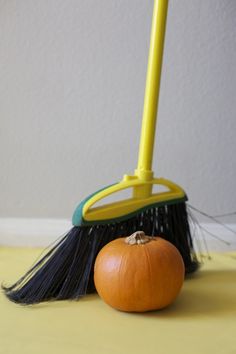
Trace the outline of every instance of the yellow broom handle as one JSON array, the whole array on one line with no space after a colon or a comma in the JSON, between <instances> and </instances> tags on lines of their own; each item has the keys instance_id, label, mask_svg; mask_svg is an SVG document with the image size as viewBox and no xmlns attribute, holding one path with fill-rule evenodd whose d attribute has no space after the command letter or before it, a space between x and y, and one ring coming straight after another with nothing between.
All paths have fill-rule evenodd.
<instances>
[{"instance_id":1,"label":"yellow broom handle","mask_svg":"<svg viewBox=\"0 0 236 354\"><path fill-rule=\"evenodd\" d=\"M168 0L154 0L154 4L151 35L149 54L147 73L145 94L141 136L140 141L138 165L135 174L144 179L150 179L152 175L152 163L154 143L156 122L160 84L163 52L166 20L167 14Z\"/></svg>"}]
</instances>

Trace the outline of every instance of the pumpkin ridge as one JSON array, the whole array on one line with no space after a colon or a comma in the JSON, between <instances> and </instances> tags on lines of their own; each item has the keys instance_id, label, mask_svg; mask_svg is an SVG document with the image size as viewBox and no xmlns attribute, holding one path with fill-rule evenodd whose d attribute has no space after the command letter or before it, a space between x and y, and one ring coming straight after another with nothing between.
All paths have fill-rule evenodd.
<instances>
[{"instance_id":1,"label":"pumpkin ridge","mask_svg":"<svg viewBox=\"0 0 236 354\"><path fill-rule=\"evenodd\" d=\"M152 269L150 259L149 249L148 245L143 245L144 247L143 246L144 251L147 261L148 265L149 279L153 280L152 279ZM151 283L150 289L151 287L150 291L151 289L151 294L153 293L153 284L151 280L150 285ZM151 303L151 304L153 303L153 299L151 295L150 298L148 299Z\"/></svg>"},{"instance_id":2,"label":"pumpkin ridge","mask_svg":"<svg viewBox=\"0 0 236 354\"><path fill-rule=\"evenodd\" d=\"M178 249L174 250L176 249L171 248L170 250L169 248L169 251L167 255L168 255L168 258L169 262L172 262L173 256L174 251L177 251L179 253ZM172 289L174 285L175 288L175 280L174 278L170 278L172 279L171 283ZM180 265L181 264L178 264L178 269ZM180 259L182 260L182 256ZM184 276L183 279L184 281ZM181 286L180 289L182 286L181 284Z\"/></svg>"},{"instance_id":3,"label":"pumpkin ridge","mask_svg":"<svg viewBox=\"0 0 236 354\"><path fill-rule=\"evenodd\" d=\"M124 247L123 249L123 244L122 247L122 253L120 258L120 262L118 270L118 276L119 292L119 298L121 298L123 286L121 279L122 279L122 274L121 267L122 267L125 255L125 252L126 254Z\"/></svg>"},{"instance_id":4,"label":"pumpkin ridge","mask_svg":"<svg viewBox=\"0 0 236 354\"><path fill-rule=\"evenodd\" d=\"M161 263L167 264L168 264L169 259L168 258L167 253L165 248L163 248L163 243L160 248L161 248L162 256L165 259L161 259ZM161 288L161 292L162 296L160 298L160 303L162 304L165 300L165 294L166 290L165 288L165 284L162 283L164 282L160 282ZM161 265L161 267L163 267L162 264Z\"/></svg>"}]
</instances>

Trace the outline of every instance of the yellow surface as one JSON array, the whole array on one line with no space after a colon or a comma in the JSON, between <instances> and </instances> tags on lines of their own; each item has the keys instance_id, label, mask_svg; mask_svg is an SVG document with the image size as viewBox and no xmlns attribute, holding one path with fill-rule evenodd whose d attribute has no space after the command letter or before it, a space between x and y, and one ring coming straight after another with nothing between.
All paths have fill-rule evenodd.
<instances>
[{"instance_id":1,"label":"yellow surface","mask_svg":"<svg viewBox=\"0 0 236 354\"><path fill-rule=\"evenodd\" d=\"M71 354L77 353L82 354L124 354L128 353L143 354L193 354L197 353L218 354L236 354L236 253L230 254L212 255L212 261L204 260L205 264L199 272L191 278L186 280L183 288L176 302L167 309L144 314L132 314L119 312L109 307L96 295L90 295L79 301L75 302L66 301L42 304L29 307L23 307L9 302L1 293L0 300L0 354L52 354L56 353ZM13 281L26 270L39 254L39 250L7 248L0 248L0 269L1 281Z\"/></svg>"}]
</instances>

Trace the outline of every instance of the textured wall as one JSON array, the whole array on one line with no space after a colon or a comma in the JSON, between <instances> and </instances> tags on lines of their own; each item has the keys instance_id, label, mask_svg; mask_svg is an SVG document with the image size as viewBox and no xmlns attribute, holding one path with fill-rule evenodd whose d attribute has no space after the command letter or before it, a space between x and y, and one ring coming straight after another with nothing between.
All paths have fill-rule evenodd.
<instances>
[{"instance_id":1,"label":"textured wall","mask_svg":"<svg viewBox=\"0 0 236 354\"><path fill-rule=\"evenodd\" d=\"M29 217L70 217L77 202L95 190L120 179L124 173L131 173L136 165L142 110L152 8L152 0L40 0L8 1L0 0L0 117L1 121L0 152L1 173L0 178L0 216ZM235 210L236 190L235 180L236 164L235 154L236 108L236 0L171 0L169 8L165 52L154 160L155 174L174 180L185 188L192 204L212 214Z\"/></svg>"}]
</instances>

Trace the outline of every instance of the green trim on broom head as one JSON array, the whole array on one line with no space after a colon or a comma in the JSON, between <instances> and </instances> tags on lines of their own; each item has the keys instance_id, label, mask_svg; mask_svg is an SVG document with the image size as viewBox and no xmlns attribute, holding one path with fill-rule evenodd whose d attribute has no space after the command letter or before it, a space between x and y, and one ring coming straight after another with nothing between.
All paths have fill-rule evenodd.
<instances>
[{"instance_id":1,"label":"green trim on broom head","mask_svg":"<svg viewBox=\"0 0 236 354\"><path fill-rule=\"evenodd\" d=\"M83 203L82 201L76 209L73 216L72 220L72 224L75 226L80 226L99 225L115 223L125 221L149 209L168 205L172 205L185 202L189 199L187 197L186 195L182 198L178 199L174 199L164 203L165 202L154 203L156 204L151 204L132 213L128 214L126 214L123 216L111 219L87 221L83 219L82 212L83 206L85 203L89 198L86 198Z\"/></svg>"},{"instance_id":2,"label":"green trim on broom head","mask_svg":"<svg viewBox=\"0 0 236 354\"><path fill-rule=\"evenodd\" d=\"M86 220L83 219L83 208L86 203L94 196L100 192L111 186L115 185L117 183L110 185L100 189L97 191L91 194L80 202L80 203L76 208L72 217L72 222L73 226L81 226L86 224Z\"/></svg>"}]
</instances>

